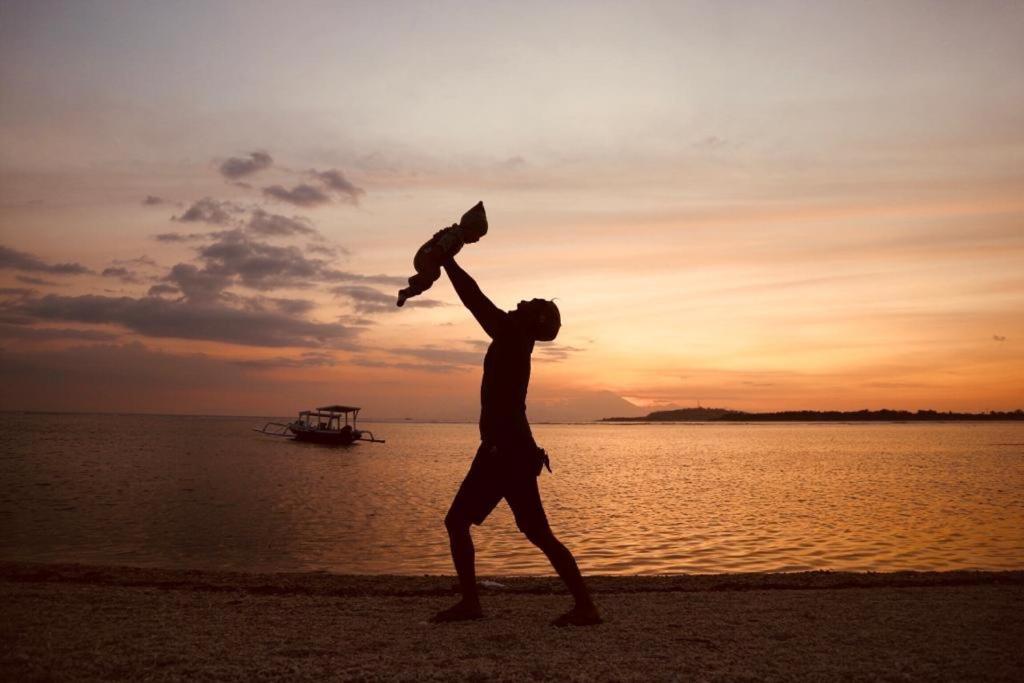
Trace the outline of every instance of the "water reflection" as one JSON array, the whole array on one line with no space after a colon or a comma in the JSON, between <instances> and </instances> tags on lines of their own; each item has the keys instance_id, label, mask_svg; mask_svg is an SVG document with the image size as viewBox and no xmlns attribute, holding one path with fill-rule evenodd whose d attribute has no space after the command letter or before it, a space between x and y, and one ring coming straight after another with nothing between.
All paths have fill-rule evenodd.
<instances>
[{"instance_id":1,"label":"water reflection","mask_svg":"<svg viewBox=\"0 0 1024 683\"><path fill-rule=\"evenodd\" d=\"M818 569L871 570L1023 567L1024 554L1024 424L818 425L536 425L537 440L552 454L555 473L540 479L554 529L590 573L715 572ZM228 418L3 415L0 433L0 554L7 559L275 571L323 569L360 573L452 573L442 517L476 449L476 425L375 424L389 442L334 449L270 439L248 431L253 420ZM519 534L503 504L474 535L481 573L549 573L547 560Z\"/></svg>"}]
</instances>

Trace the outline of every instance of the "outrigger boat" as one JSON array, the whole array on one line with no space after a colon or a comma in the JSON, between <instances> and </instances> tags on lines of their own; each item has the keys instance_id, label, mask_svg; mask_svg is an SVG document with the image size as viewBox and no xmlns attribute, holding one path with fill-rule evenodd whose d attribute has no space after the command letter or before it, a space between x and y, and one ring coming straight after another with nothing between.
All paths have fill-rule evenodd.
<instances>
[{"instance_id":1,"label":"outrigger boat","mask_svg":"<svg viewBox=\"0 0 1024 683\"><path fill-rule=\"evenodd\" d=\"M360 408L340 405L330 405L307 411L300 412L297 419L289 423L268 422L261 428L254 428L254 431L273 436L288 437L295 440L330 445L349 445L357 441L366 441L380 443L386 442L375 438L372 432L358 429L356 423Z\"/></svg>"}]
</instances>

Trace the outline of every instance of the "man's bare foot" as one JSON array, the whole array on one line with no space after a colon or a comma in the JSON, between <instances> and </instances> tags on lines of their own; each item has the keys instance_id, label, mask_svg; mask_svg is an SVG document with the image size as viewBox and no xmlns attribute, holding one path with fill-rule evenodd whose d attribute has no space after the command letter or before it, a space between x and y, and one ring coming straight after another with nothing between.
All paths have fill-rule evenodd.
<instances>
[{"instance_id":1,"label":"man's bare foot","mask_svg":"<svg viewBox=\"0 0 1024 683\"><path fill-rule=\"evenodd\" d=\"M587 626L601 624L603 621L594 605L582 606L577 605L551 622L552 626L560 627L575 626Z\"/></svg>"},{"instance_id":2,"label":"man's bare foot","mask_svg":"<svg viewBox=\"0 0 1024 683\"><path fill-rule=\"evenodd\" d=\"M480 604L462 600L453 606L437 613L430 619L431 623L446 623L462 621L483 619L483 614Z\"/></svg>"}]
</instances>

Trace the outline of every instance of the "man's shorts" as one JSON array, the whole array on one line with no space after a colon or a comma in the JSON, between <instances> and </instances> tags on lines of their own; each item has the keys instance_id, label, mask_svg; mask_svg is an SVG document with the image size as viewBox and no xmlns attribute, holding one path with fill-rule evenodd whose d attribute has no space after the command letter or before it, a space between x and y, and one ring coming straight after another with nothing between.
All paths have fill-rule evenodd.
<instances>
[{"instance_id":1,"label":"man's shorts","mask_svg":"<svg viewBox=\"0 0 1024 683\"><path fill-rule=\"evenodd\" d=\"M451 517L470 520L473 524L480 525L504 497L514 515L518 527L525 533L547 530L548 522L541 500L537 481L543 464L541 452L532 446L513 449L502 449L486 444L481 444L469 470L459 489L448 513Z\"/></svg>"}]
</instances>

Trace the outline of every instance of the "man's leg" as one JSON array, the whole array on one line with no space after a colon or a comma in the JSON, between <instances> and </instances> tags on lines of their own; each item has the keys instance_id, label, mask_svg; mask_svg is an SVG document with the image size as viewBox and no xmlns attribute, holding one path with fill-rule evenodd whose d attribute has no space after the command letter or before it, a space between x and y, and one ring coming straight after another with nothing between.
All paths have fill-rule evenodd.
<instances>
[{"instance_id":1,"label":"man's leg","mask_svg":"<svg viewBox=\"0 0 1024 683\"><path fill-rule=\"evenodd\" d=\"M449 536L450 546L453 562L459 581L462 598L462 602L474 607L480 612L480 605L475 572L475 550L470 530L472 522L458 513L453 507L445 517L445 525Z\"/></svg>"},{"instance_id":2,"label":"man's leg","mask_svg":"<svg viewBox=\"0 0 1024 683\"><path fill-rule=\"evenodd\" d=\"M455 605L435 615L432 622L447 622L481 618L482 614L475 574L475 551L470 530L472 524L482 522L500 501L500 480L494 476L493 460L488 457L491 453L480 447L471 467L460 487L445 518L445 525L448 533L453 561L459 580L462 599Z\"/></svg>"},{"instance_id":3,"label":"man's leg","mask_svg":"<svg viewBox=\"0 0 1024 683\"><path fill-rule=\"evenodd\" d=\"M551 564L574 598L575 604L571 610L551 623L561 626L598 624L602 622L573 555L555 536L549 526L540 496L536 477L530 477L508 494L506 498L513 512L518 527L532 543L544 552Z\"/></svg>"}]
</instances>

